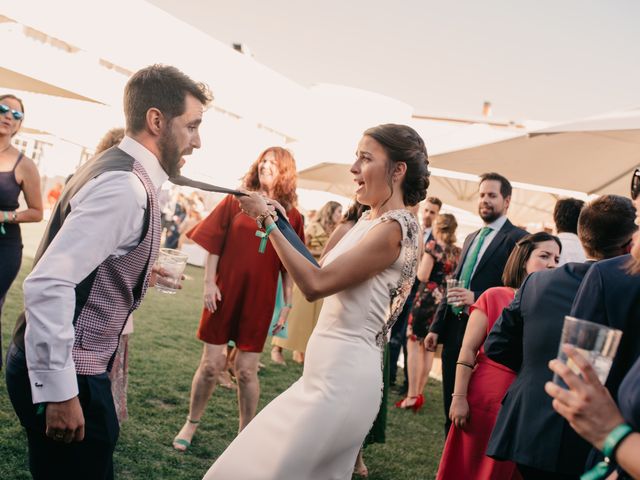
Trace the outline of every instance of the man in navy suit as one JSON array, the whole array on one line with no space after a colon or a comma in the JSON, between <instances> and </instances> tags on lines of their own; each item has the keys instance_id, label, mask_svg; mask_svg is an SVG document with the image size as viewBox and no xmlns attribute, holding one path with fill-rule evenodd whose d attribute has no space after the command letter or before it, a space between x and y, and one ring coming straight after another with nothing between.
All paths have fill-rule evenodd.
<instances>
[{"instance_id":1,"label":"man in navy suit","mask_svg":"<svg viewBox=\"0 0 640 480\"><path fill-rule=\"evenodd\" d=\"M496 173L487 173L480 176L478 211L485 227L467 236L464 243L460 261L453 277L464 282L464 288L452 289L439 305L429 332L425 340L425 347L429 350L434 351L438 342L443 344L442 358L443 396L445 419L445 437L450 429L449 411L455 380L456 363L460 350L468 318L469 308L483 292L489 288L502 285L501 277L507 260L518 240L527 234L525 230L515 227L506 216L512 193L511 183L504 177ZM450 305L455 302L455 306Z\"/></svg>"},{"instance_id":2,"label":"man in navy suit","mask_svg":"<svg viewBox=\"0 0 640 480\"><path fill-rule=\"evenodd\" d=\"M571 311L571 316L610 326L624 332L615 358L605 384L614 399L618 399L618 389L625 375L640 356L640 323L637 316L640 311L640 275L630 273L632 256L628 254L595 263L587 273L576 295ZM636 206L640 203L640 179L633 183L631 194ZM593 449L588 463L592 464L602 456ZM640 168L634 174L634 180L640 177ZM640 211L636 209L636 218L640 220Z\"/></svg>"},{"instance_id":3,"label":"man in navy suit","mask_svg":"<svg viewBox=\"0 0 640 480\"><path fill-rule=\"evenodd\" d=\"M627 254L595 263L587 273L576 295L571 312L571 316L610 326L624 332L617 353L607 380L606 385L613 397L617 399L617 391L624 376L640 355L640 323L637 318L640 311L640 276L631 274L629 270L632 255Z\"/></svg>"},{"instance_id":4,"label":"man in navy suit","mask_svg":"<svg viewBox=\"0 0 640 480\"><path fill-rule=\"evenodd\" d=\"M576 293L593 261L622 255L637 227L634 223L635 211L630 200L621 196L609 195L598 198L584 207L579 217L578 235L590 262L583 263L569 263L555 269L531 274L518 291L512 304L505 308L488 336L484 346L486 355L491 359L516 371L518 375L506 394L487 448L487 455L497 459L515 461L524 479L576 479L583 471L590 445L578 436L564 419L553 410L550 397L544 392L544 384L552 379L552 373L548 368L548 362L557 356L564 318L570 311Z\"/></svg>"}]
</instances>

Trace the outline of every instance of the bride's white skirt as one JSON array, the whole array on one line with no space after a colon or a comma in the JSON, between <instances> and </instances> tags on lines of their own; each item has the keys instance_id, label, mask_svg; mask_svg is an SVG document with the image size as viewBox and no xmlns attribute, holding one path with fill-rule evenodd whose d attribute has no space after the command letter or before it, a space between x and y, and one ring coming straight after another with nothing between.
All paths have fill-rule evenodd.
<instances>
[{"instance_id":1,"label":"bride's white skirt","mask_svg":"<svg viewBox=\"0 0 640 480\"><path fill-rule=\"evenodd\" d=\"M306 356L303 376L288 389L266 406L235 439L206 473L204 480L351 480L356 456L377 414L380 405L382 382L380 350L355 338L345 338L336 332L317 332L310 340Z\"/></svg>"}]
</instances>

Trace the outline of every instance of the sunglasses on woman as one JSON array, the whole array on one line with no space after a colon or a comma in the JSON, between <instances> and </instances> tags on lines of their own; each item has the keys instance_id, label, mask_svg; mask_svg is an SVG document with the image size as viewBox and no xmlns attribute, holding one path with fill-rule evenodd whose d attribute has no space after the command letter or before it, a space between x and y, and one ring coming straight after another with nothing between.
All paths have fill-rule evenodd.
<instances>
[{"instance_id":1,"label":"sunglasses on woman","mask_svg":"<svg viewBox=\"0 0 640 480\"><path fill-rule=\"evenodd\" d=\"M23 119L24 115L22 112L15 110L11 109L10 107L5 104L0 104L0 114L2 114L3 115L10 111L14 119L18 121Z\"/></svg>"},{"instance_id":2,"label":"sunglasses on woman","mask_svg":"<svg viewBox=\"0 0 640 480\"><path fill-rule=\"evenodd\" d=\"M632 200L635 200L640 194L640 168L636 168L633 175L631 183L631 196Z\"/></svg>"}]
</instances>

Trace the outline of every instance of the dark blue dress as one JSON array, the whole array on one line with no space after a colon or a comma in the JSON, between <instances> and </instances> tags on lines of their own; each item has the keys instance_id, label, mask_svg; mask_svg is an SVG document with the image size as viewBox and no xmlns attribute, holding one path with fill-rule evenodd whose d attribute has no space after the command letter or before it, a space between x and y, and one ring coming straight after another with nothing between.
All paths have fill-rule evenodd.
<instances>
[{"instance_id":1,"label":"dark blue dress","mask_svg":"<svg viewBox=\"0 0 640 480\"><path fill-rule=\"evenodd\" d=\"M15 279L19 271L22 257L22 244L21 233L19 224L3 222L4 214L0 213L0 319L5 297L12 283ZM18 198L21 191L21 187L16 180L15 175L15 171L17 166L21 160L23 155L20 153L12 171L0 172L0 212L14 212L19 206ZM0 368L2 365L2 348L0 343Z\"/></svg>"},{"instance_id":2,"label":"dark blue dress","mask_svg":"<svg viewBox=\"0 0 640 480\"><path fill-rule=\"evenodd\" d=\"M625 377L618 391L618 403L622 414L626 422L632 427L635 432L640 432L640 359L638 359ZM620 479L630 479L633 478L625 472L620 471Z\"/></svg>"}]
</instances>

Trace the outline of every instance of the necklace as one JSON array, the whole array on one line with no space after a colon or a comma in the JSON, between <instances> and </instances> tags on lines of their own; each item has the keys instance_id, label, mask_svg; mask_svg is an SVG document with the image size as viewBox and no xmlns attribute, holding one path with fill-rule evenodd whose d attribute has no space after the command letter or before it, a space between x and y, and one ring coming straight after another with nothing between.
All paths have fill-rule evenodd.
<instances>
[{"instance_id":1,"label":"necklace","mask_svg":"<svg viewBox=\"0 0 640 480\"><path fill-rule=\"evenodd\" d=\"M12 146L10 142L6 147L1 150L0 149L0 154L3 153L8 150Z\"/></svg>"}]
</instances>

